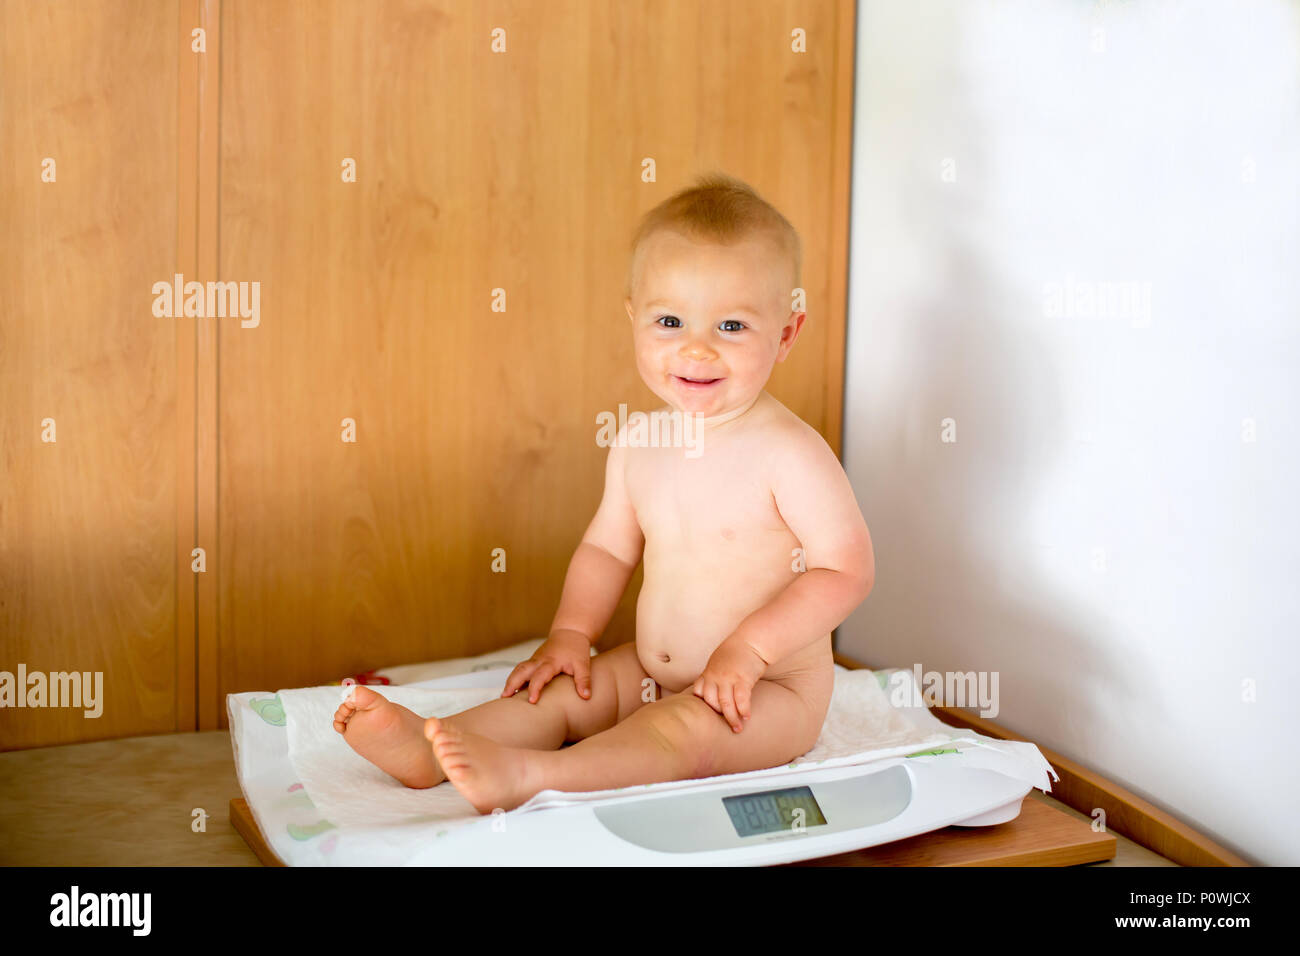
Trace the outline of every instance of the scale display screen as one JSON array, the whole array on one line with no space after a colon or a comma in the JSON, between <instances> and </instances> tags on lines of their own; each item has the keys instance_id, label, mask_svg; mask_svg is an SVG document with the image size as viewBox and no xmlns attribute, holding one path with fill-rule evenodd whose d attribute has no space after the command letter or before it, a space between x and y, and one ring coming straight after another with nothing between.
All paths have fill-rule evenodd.
<instances>
[{"instance_id":1,"label":"scale display screen","mask_svg":"<svg viewBox=\"0 0 1300 956\"><path fill-rule=\"evenodd\" d=\"M737 795L723 798L723 803L739 837L744 837L784 830L792 830L799 826L825 825L827 822L809 787L800 787Z\"/></svg>"}]
</instances>

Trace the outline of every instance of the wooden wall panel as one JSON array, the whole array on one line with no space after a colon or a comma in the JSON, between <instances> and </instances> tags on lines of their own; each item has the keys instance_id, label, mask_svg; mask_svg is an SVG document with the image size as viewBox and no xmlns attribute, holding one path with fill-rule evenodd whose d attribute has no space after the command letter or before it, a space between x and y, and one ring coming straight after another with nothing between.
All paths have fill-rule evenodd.
<instances>
[{"instance_id":1,"label":"wooden wall panel","mask_svg":"<svg viewBox=\"0 0 1300 956\"><path fill-rule=\"evenodd\" d=\"M604 451L593 441L598 411L653 406L634 368L621 297L629 235L640 214L708 169L723 169L753 184L784 211L803 236L809 319L802 339L769 388L838 447L853 19L852 1L556 0L547 3L223 1L221 12L219 275L225 281L261 282L260 325L218 321L217 639L221 693L320 683L383 665L471 653L544 633L556 608L565 567L600 497ZM631 639L636 580L603 644ZM809 53L791 53L791 30L806 30ZM508 572L492 574L491 552L505 548ZM657 182L639 180L645 157L657 161ZM491 52L492 29L505 29L506 54ZM344 418L356 420L356 443L340 440ZM341 162L357 162L357 183L342 182ZM497 288L507 294L504 314L490 309Z\"/></svg>"},{"instance_id":2,"label":"wooden wall panel","mask_svg":"<svg viewBox=\"0 0 1300 956\"><path fill-rule=\"evenodd\" d=\"M176 730L186 724L178 690L176 546L178 525L177 472L177 330L175 321L152 316L152 283L172 276L177 258L177 123L178 5L147 0L67 0L0 3L0 670L103 672L103 711L93 720L75 708L0 709L0 749ZM55 159L56 182L41 182L42 160ZM56 443L40 441L45 418L56 421Z\"/></svg>"},{"instance_id":3,"label":"wooden wall panel","mask_svg":"<svg viewBox=\"0 0 1300 956\"><path fill-rule=\"evenodd\" d=\"M804 239L809 321L793 359L779 368L769 388L839 447L853 12L851 0L744 2L601 0L534 3L152 0L0 1L0 305L0 669L104 671L106 711L94 722L66 710L0 710L0 748L218 725L226 692L314 683L385 664L476 652L546 631L569 558L600 496L604 451L594 443L596 413L655 401L636 376L621 299L628 235L642 212L704 171L721 168L754 184L792 219ZM260 326L241 329L238 318L163 319L151 315L152 283L172 276L260 283ZM637 576L602 646L631 639ZM39 182L45 154L58 161L58 184ZM43 417L58 421L58 444L39 442ZM189 572L192 547L206 549L208 572ZM506 549L508 573L491 573L492 548ZM206 29L207 53L189 50L191 29ZM807 31L809 53L790 52L793 29ZM340 441L341 419L355 419L358 442ZM358 183L341 181L343 158L357 160ZM492 29L505 29L506 54L491 52ZM657 163L657 182L641 182L642 159ZM506 312L491 311L494 289L505 289Z\"/></svg>"}]
</instances>

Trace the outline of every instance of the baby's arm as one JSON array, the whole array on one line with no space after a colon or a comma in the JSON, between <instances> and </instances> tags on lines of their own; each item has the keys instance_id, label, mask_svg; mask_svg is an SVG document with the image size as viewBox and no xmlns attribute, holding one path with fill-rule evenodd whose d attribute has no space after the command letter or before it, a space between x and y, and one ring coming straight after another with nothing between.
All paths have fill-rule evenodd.
<instances>
[{"instance_id":1,"label":"baby's arm","mask_svg":"<svg viewBox=\"0 0 1300 956\"><path fill-rule=\"evenodd\" d=\"M744 619L733 635L745 641L768 665L795 653L836 628L866 598L874 583L874 555L869 532L843 468L825 441L812 429L790 435L773 457L772 494L781 516L800 543L805 570L774 599Z\"/></svg>"},{"instance_id":2,"label":"baby's arm","mask_svg":"<svg viewBox=\"0 0 1300 956\"><path fill-rule=\"evenodd\" d=\"M607 459L604 495L597 511L570 561L558 609L551 626L551 633L568 632L582 635L590 647L608 624L642 556L644 538L626 489L625 478L626 447L619 443L611 447ZM574 676L579 693L584 697L590 697L589 672L584 669L583 677Z\"/></svg>"},{"instance_id":3,"label":"baby's arm","mask_svg":"<svg viewBox=\"0 0 1300 956\"><path fill-rule=\"evenodd\" d=\"M746 617L714 651L703 673L691 690L711 705L739 732L750 713L750 690L770 664L792 655L834 629L864 600L874 584L874 555L868 531L842 466L820 435L808 428L794 433L783 433L772 457L772 494L781 516L801 544L805 570L775 598Z\"/></svg>"}]
</instances>

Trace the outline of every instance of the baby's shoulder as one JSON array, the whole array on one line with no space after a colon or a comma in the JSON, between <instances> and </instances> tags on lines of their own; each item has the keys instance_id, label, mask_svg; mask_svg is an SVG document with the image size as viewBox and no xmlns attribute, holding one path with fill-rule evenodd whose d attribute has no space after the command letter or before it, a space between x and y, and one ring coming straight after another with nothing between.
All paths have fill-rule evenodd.
<instances>
[{"instance_id":1,"label":"baby's shoulder","mask_svg":"<svg viewBox=\"0 0 1300 956\"><path fill-rule=\"evenodd\" d=\"M837 455L818 431L781 404L770 417L763 440L764 448L763 478L779 500L794 495L813 494L812 490L836 486L843 477L842 465Z\"/></svg>"},{"instance_id":2,"label":"baby's shoulder","mask_svg":"<svg viewBox=\"0 0 1300 956\"><path fill-rule=\"evenodd\" d=\"M778 400L764 393L768 399L762 426L761 441L770 449L781 453L780 457L797 459L807 457L817 460L824 460L827 455L834 457L834 452L819 432Z\"/></svg>"}]
</instances>

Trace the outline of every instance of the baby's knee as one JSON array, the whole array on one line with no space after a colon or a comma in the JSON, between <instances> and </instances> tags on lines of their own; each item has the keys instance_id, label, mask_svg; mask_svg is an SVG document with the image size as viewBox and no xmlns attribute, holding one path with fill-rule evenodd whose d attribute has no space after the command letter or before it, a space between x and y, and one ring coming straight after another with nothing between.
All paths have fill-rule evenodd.
<instances>
[{"instance_id":1,"label":"baby's knee","mask_svg":"<svg viewBox=\"0 0 1300 956\"><path fill-rule=\"evenodd\" d=\"M590 697L584 698L578 693L576 681L571 675L561 673L555 676L543 687L534 706L545 706L563 713L565 721L565 742L572 743L586 738L607 729L615 723L618 714L616 697L606 692L597 693L594 686ZM526 684L516 696L527 702L529 689Z\"/></svg>"},{"instance_id":2,"label":"baby's knee","mask_svg":"<svg viewBox=\"0 0 1300 956\"><path fill-rule=\"evenodd\" d=\"M576 693L576 683L573 677L565 673L560 673L553 676L542 689L542 693L550 692L554 694L561 694L566 697Z\"/></svg>"},{"instance_id":3,"label":"baby's knee","mask_svg":"<svg viewBox=\"0 0 1300 956\"><path fill-rule=\"evenodd\" d=\"M672 752L687 762L691 777L712 776L714 763L713 736L718 730L718 722L722 719L707 703L695 696L683 694L664 699L647 709L648 724L651 734L664 749Z\"/></svg>"},{"instance_id":4,"label":"baby's knee","mask_svg":"<svg viewBox=\"0 0 1300 956\"><path fill-rule=\"evenodd\" d=\"M551 678L534 693L533 685L526 683L520 687L509 699L534 707L543 706L548 708L565 707L569 699L577 696L576 686L572 677L566 674L557 674Z\"/></svg>"}]
</instances>

